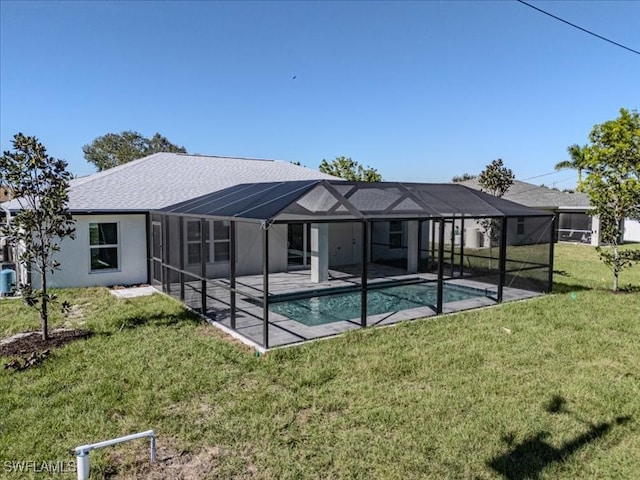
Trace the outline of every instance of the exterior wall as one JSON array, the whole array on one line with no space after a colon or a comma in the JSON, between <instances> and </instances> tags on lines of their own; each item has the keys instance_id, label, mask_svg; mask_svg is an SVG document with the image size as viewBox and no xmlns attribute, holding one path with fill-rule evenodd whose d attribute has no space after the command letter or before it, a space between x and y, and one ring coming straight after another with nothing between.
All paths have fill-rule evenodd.
<instances>
[{"instance_id":1,"label":"exterior wall","mask_svg":"<svg viewBox=\"0 0 640 480\"><path fill-rule=\"evenodd\" d=\"M335 223L329 225L329 267L361 263L361 225L357 223ZM237 231L237 257L236 272L237 276L262 274L262 231L259 224L238 222ZM273 224L269 230L269 272L283 272L288 270L287 248L288 234L288 226L284 224ZM228 276L228 270L222 274Z\"/></svg>"},{"instance_id":2,"label":"exterior wall","mask_svg":"<svg viewBox=\"0 0 640 480\"><path fill-rule=\"evenodd\" d=\"M625 219L624 224L624 233L623 240L630 242L640 242L640 221L638 220Z\"/></svg>"},{"instance_id":3,"label":"exterior wall","mask_svg":"<svg viewBox=\"0 0 640 480\"><path fill-rule=\"evenodd\" d=\"M382 260L399 260L407 258L407 245L408 241L407 230L407 223L403 221L402 232L401 245L396 248L389 247L390 222L387 221L379 222L371 222L371 258L374 262Z\"/></svg>"},{"instance_id":4,"label":"exterior wall","mask_svg":"<svg viewBox=\"0 0 640 480\"><path fill-rule=\"evenodd\" d=\"M595 247L600 246L600 217L596 215L592 217L592 233L590 241L590 244Z\"/></svg>"},{"instance_id":5,"label":"exterior wall","mask_svg":"<svg viewBox=\"0 0 640 480\"><path fill-rule=\"evenodd\" d=\"M262 273L262 267L263 233L258 223L238 223L237 234L237 258L236 271L237 275L253 275ZM287 270L287 225L276 224L269 227L269 272L282 272Z\"/></svg>"},{"instance_id":6,"label":"exterior wall","mask_svg":"<svg viewBox=\"0 0 640 480\"><path fill-rule=\"evenodd\" d=\"M507 223L507 245L533 245L546 242L549 240L551 234L550 227L551 219L544 217L524 217L524 232L518 235L518 217L509 217Z\"/></svg>"},{"instance_id":7,"label":"exterior wall","mask_svg":"<svg viewBox=\"0 0 640 480\"><path fill-rule=\"evenodd\" d=\"M525 245L536 244L546 241L550 232L545 231L546 226L550 219L543 217L524 217L524 232L518 235L518 217L509 217L507 221L507 245ZM484 231L483 227L480 221L475 219L465 219L464 226L464 245L468 248L489 248L490 239L490 235ZM451 227L448 223L445 227L445 244L451 244ZM493 243L494 247L498 246L500 242L499 238L494 238ZM502 223L502 219L496 219L498 226ZM458 226L461 220L456 220ZM455 240L457 246L459 240Z\"/></svg>"},{"instance_id":8,"label":"exterior wall","mask_svg":"<svg viewBox=\"0 0 640 480\"><path fill-rule=\"evenodd\" d=\"M147 282L147 257L146 218L144 214L118 215L82 215L74 216L75 221L76 239L64 238L61 243L61 249L55 257L60 263L60 269L48 277L48 286L57 288L71 287L105 286L138 284ZM99 272L91 272L89 237L89 224L96 222L114 222L118 224L118 269ZM39 288L38 274L34 274L32 280L34 287Z\"/></svg>"},{"instance_id":9,"label":"exterior wall","mask_svg":"<svg viewBox=\"0 0 640 480\"><path fill-rule=\"evenodd\" d=\"M329 223L329 267L358 264L362 263L362 225L358 222L347 222L343 223Z\"/></svg>"},{"instance_id":10,"label":"exterior wall","mask_svg":"<svg viewBox=\"0 0 640 480\"><path fill-rule=\"evenodd\" d=\"M262 274L262 267L263 232L258 223L237 222L236 237L236 276ZM287 225L272 225L269 229L269 272L281 272L287 270ZM169 255L171 264L178 268L180 254L185 255L185 263L184 270L200 276L201 265L186 265L186 251L180 252L180 244L178 223L181 217L168 217L171 224L169 242ZM209 262L206 267L207 278L228 278L230 274L229 261L220 261L216 262ZM196 218L185 218L185 220L199 220ZM186 236L186 226L183 231ZM182 242L186 245L186 239ZM209 258L213 258L212 252Z\"/></svg>"},{"instance_id":11,"label":"exterior wall","mask_svg":"<svg viewBox=\"0 0 640 480\"><path fill-rule=\"evenodd\" d=\"M180 256L184 256L184 270L193 274L199 276L201 272L201 263L193 264L187 264L187 252L186 248L187 242L187 230L186 223L189 220L198 221L201 219L194 217L167 216L164 220L169 223L168 248L169 264L177 268L180 266ZM211 261L206 264L206 274L208 278L227 278L229 275L229 261L213 261L213 250L209 251ZM179 233L179 223L183 220L185 223L183 230L185 238L182 241L183 251L181 251ZM238 236L240 242L243 238L241 227L242 223L238 225ZM178 281L177 277L172 277L172 281ZM208 244L210 249L212 244Z\"/></svg>"}]
</instances>

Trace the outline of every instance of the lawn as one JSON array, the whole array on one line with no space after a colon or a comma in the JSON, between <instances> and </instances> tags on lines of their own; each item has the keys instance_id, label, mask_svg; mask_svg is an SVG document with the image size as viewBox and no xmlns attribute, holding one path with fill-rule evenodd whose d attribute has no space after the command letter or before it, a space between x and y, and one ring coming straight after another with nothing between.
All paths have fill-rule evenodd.
<instances>
[{"instance_id":1,"label":"lawn","mask_svg":"<svg viewBox=\"0 0 640 480\"><path fill-rule=\"evenodd\" d=\"M53 351L43 364L20 373L0 369L0 477L25 478L7 471L5 461L73 461L70 450L77 445L153 428L158 434L159 462L150 468L146 442L140 441L91 453L92 478L434 478L517 479L640 478L640 283L640 265L621 274L621 285L632 285L631 292L609 293L610 275L590 246L558 245L556 249L556 293L527 301L377 329L368 329L298 347L272 351L262 357L235 343L164 295L128 300L115 300L106 289L63 290L58 294L76 304L71 320L58 315L52 323L79 326L95 332L94 336ZM0 337L38 325L32 313L16 300L0 301Z\"/></svg>"}]
</instances>

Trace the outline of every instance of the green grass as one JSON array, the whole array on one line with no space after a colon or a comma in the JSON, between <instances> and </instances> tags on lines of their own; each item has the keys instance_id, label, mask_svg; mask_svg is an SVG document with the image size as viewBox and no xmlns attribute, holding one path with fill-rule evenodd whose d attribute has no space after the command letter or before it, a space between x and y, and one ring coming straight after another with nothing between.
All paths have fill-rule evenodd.
<instances>
[{"instance_id":1,"label":"green grass","mask_svg":"<svg viewBox=\"0 0 640 480\"><path fill-rule=\"evenodd\" d=\"M17 479L2 469L6 460L72 460L69 450L77 445L152 428L157 432L161 458L173 455L173 464L148 469L144 441L91 453L93 478L171 478L188 471L196 478L509 478L513 479L640 478L640 293L609 293L610 275L591 247L558 245L556 251L556 295L381 329L368 329L299 347L274 351L258 358L245 348L228 340L165 296L118 301L103 289L61 291L60 295L81 305L83 327L97 332L92 338L56 350L41 366L21 373L0 370L0 476ZM0 331L6 334L39 325L21 303L0 301ZM640 265L622 273L621 284L640 285Z\"/></svg>"},{"instance_id":2,"label":"green grass","mask_svg":"<svg viewBox=\"0 0 640 480\"><path fill-rule=\"evenodd\" d=\"M593 289L610 289L613 284L613 276L609 268L600 262L595 248L577 245L563 244L555 244L554 271L554 282L563 287L570 287ZM623 270L620 276L620 289L637 289L640 285L640 265L636 265L629 269ZM623 249L635 249L640 250L640 244L629 244L621 247Z\"/></svg>"}]
</instances>

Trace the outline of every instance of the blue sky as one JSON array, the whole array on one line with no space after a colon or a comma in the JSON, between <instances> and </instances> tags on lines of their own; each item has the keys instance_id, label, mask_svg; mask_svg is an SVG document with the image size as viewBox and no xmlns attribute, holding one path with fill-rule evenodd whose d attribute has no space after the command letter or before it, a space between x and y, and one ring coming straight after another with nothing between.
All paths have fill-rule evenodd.
<instances>
[{"instance_id":1,"label":"blue sky","mask_svg":"<svg viewBox=\"0 0 640 480\"><path fill-rule=\"evenodd\" d=\"M95 170L83 158L81 146L106 133L133 129L149 137L157 131L193 153L289 160L316 168L322 159L343 155L379 169L385 180L440 182L465 172L476 173L498 156L523 180L551 172L555 163L566 158L567 145L586 142L592 125L617 117L619 108L640 109L640 56L599 40L513 1L337 2L39 2L0 0L0 142L2 150L11 149L11 137L18 131L39 137L53 156L67 160L73 173L83 175ZM640 1L531 1L534 5L636 50L640 50ZM575 185L575 174L567 171L531 180L568 189Z\"/></svg>"}]
</instances>

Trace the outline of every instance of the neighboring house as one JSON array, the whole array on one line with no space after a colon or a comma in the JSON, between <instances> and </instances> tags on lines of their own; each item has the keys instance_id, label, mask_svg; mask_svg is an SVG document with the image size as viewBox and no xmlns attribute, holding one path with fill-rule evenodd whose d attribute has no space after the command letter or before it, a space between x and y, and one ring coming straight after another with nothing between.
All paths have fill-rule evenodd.
<instances>
[{"instance_id":1,"label":"neighboring house","mask_svg":"<svg viewBox=\"0 0 640 480\"><path fill-rule=\"evenodd\" d=\"M287 162L279 161L167 153L158 153L92 175L71 180L68 206L75 219L76 239L63 239L58 257L62 268L50 277L52 287L128 285L149 282L148 261L148 242L151 226L148 212L242 183L295 180L336 179L331 176ZM217 232L213 230L207 234L212 239L211 268L215 268L216 258L225 255L221 252L224 237L218 243ZM16 200L4 204L3 208L8 212L20 209ZM187 235L189 243L200 232L188 231ZM18 274L21 282L28 279L23 268ZM287 241L287 233L283 232L283 243Z\"/></svg>"},{"instance_id":2,"label":"neighboring house","mask_svg":"<svg viewBox=\"0 0 640 480\"><path fill-rule=\"evenodd\" d=\"M556 241L577 242L598 245L599 239L599 225L598 220L589 214L590 204L588 195L578 192L574 193L564 192L516 180L502 198L541 210L553 212L556 216ZM477 178L460 183L464 185L481 191Z\"/></svg>"},{"instance_id":3,"label":"neighboring house","mask_svg":"<svg viewBox=\"0 0 640 480\"><path fill-rule=\"evenodd\" d=\"M626 242L640 242L640 220L625 219L623 230L624 228L623 239Z\"/></svg>"}]
</instances>

